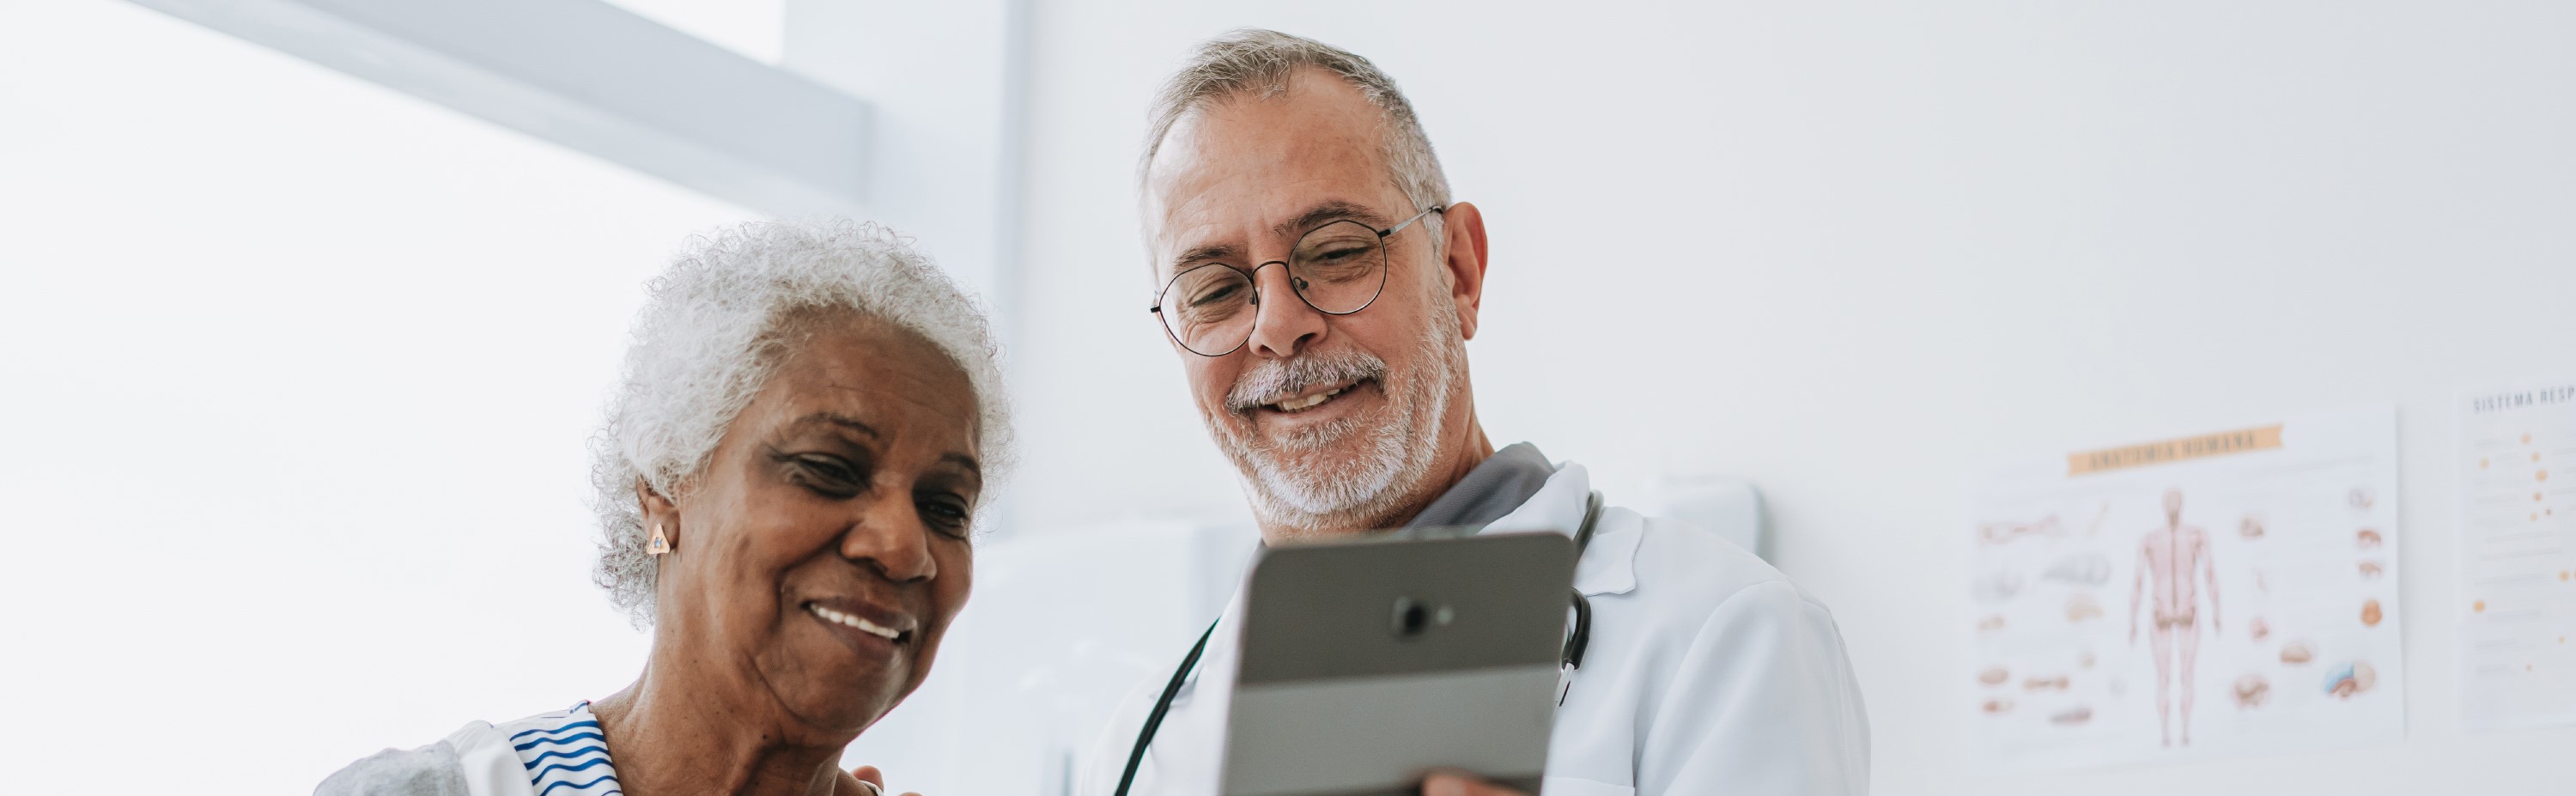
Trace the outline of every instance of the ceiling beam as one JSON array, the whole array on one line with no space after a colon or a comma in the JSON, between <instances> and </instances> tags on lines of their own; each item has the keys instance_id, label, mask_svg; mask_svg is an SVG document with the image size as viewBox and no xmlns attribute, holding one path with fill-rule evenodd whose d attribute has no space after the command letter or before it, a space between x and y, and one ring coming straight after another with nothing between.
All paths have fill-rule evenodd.
<instances>
[{"instance_id":1,"label":"ceiling beam","mask_svg":"<svg viewBox=\"0 0 2576 796\"><path fill-rule=\"evenodd\" d=\"M133 2L773 215L867 215L872 108L859 99L798 74L757 61L597 0L137 0Z\"/></svg>"}]
</instances>

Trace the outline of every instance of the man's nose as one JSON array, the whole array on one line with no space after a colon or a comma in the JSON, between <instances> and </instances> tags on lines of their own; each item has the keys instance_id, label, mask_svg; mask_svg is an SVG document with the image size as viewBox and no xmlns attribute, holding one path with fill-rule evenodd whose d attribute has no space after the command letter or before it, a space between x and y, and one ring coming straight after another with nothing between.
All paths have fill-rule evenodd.
<instances>
[{"instance_id":1,"label":"man's nose","mask_svg":"<svg viewBox=\"0 0 2576 796\"><path fill-rule=\"evenodd\" d=\"M1284 265L1262 267L1254 273L1260 299L1255 316L1256 320L1248 344L1257 355L1275 358L1294 357L1301 347L1310 346L1324 337L1327 326L1325 316L1304 301L1295 291L1292 277Z\"/></svg>"}]
</instances>

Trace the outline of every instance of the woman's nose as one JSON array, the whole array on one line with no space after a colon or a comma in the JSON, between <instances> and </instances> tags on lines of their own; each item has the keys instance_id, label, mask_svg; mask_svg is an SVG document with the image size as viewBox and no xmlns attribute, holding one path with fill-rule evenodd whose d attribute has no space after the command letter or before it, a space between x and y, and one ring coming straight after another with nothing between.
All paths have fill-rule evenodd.
<instances>
[{"instance_id":1,"label":"woman's nose","mask_svg":"<svg viewBox=\"0 0 2576 796\"><path fill-rule=\"evenodd\" d=\"M930 549L932 531L922 519L907 493L870 501L868 508L841 538L840 553L847 559L871 565L889 580L899 583L928 580L937 577L937 566Z\"/></svg>"}]
</instances>

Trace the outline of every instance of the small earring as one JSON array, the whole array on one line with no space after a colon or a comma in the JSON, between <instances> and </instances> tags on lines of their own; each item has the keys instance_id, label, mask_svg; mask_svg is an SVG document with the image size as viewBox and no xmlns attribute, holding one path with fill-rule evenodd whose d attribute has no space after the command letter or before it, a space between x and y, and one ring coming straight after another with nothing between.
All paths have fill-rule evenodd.
<instances>
[{"instance_id":1,"label":"small earring","mask_svg":"<svg viewBox=\"0 0 2576 796\"><path fill-rule=\"evenodd\" d=\"M671 546L661 524L657 523L653 528L653 532L649 540L647 549L648 555L659 556L670 552Z\"/></svg>"}]
</instances>

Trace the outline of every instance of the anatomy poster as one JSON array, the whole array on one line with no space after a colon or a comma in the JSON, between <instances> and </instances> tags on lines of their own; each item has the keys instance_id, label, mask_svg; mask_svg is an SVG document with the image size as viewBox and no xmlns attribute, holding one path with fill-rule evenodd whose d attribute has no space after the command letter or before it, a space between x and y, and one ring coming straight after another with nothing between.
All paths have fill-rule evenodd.
<instances>
[{"instance_id":1,"label":"anatomy poster","mask_svg":"<svg viewBox=\"0 0 2576 796\"><path fill-rule=\"evenodd\" d=\"M1976 498L1970 591L1974 613L1961 622L1974 639L1959 693L1973 761L1994 770L2058 769L2245 753L2311 749L2402 738L2404 726L2399 615L2395 413L2391 407L2310 415L2130 443L2070 448L2033 457L1987 479Z\"/></svg>"},{"instance_id":2,"label":"anatomy poster","mask_svg":"<svg viewBox=\"0 0 2576 796\"><path fill-rule=\"evenodd\" d=\"M2469 392L2458 405L2460 518L2458 615L2461 619L2463 724L2476 730L2576 722L2576 650L2569 645L2576 626L2576 504L2576 408L2576 379L2565 382Z\"/></svg>"}]
</instances>

